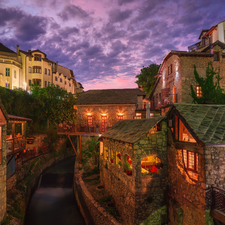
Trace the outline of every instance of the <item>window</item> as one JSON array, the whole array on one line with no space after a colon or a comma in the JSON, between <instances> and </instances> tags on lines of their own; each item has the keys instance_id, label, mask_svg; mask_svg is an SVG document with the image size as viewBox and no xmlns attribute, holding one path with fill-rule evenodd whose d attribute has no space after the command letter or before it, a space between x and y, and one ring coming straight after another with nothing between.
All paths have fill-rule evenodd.
<instances>
[{"instance_id":1,"label":"window","mask_svg":"<svg viewBox=\"0 0 225 225\"><path fill-rule=\"evenodd\" d=\"M184 166L187 171L189 178L193 179L194 180L198 180L198 153L197 153L190 151L182 149L182 154Z\"/></svg>"},{"instance_id":2,"label":"window","mask_svg":"<svg viewBox=\"0 0 225 225\"><path fill-rule=\"evenodd\" d=\"M48 69L48 75L50 75L50 69Z\"/></svg>"},{"instance_id":3,"label":"window","mask_svg":"<svg viewBox=\"0 0 225 225\"><path fill-rule=\"evenodd\" d=\"M108 161L109 159L109 155L108 148L104 147L104 159Z\"/></svg>"},{"instance_id":4,"label":"window","mask_svg":"<svg viewBox=\"0 0 225 225\"><path fill-rule=\"evenodd\" d=\"M48 86L50 86L50 82L48 82Z\"/></svg>"},{"instance_id":5,"label":"window","mask_svg":"<svg viewBox=\"0 0 225 225\"><path fill-rule=\"evenodd\" d=\"M151 174L158 173L159 171L159 169L163 168L163 165L161 159L153 155L151 156L145 157L145 158L141 160L141 173L144 174Z\"/></svg>"},{"instance_id":6,"label":"window","mask_svg":"<svg viewBox=\"0 0 225 225\"><path fill-rule=\"evenodd\" d=\"M198 84L196 87L196 96L198 97L202 97L202 93L201 88Z\"/></svg>"},{"instance_id":7,"label":"window","mask_svg":"<svg viewBox=\"0 0 225 225\"><path fill-rule=\"evenodd\" d=\"M57 81L58 80L56 76L55 77L55 81Z\"/></svg>"},{"instance_id":8,"label":"window","mask_svg":"<svg viewBox=\"0 0 225 225\"><path fill-rule=\"evenodd\" d=\"M122 165L121 158L122 158L121 153L117 151L116 154L116 165L118 165L119 169Z\"/></svg>"},{"instance_id":9,"label":"window","mask_svg":"<svg viewBox=\"0 0 225 225\"><path fill-rule=\"evenodd\" d=\"M67 84L66 80L65 82L65 86Z\"/></svg>"},{"instance_id":10,"label":"window","mask_svg":"<svg viewBox=\"0 0 225 225\"><path fill-rule=\"evenodd\" d=\"M110 149L110 162L113 163L114 161L113 151L114 150Z\"/></svg>"},{"instance_id":11,"label":"window","mask_svg":"<svg viewBox=\"0 0 225 225\"><path fill-rule=\"evenodd\" d=\"M41 67L37 66L33 66L33 73L41 73Z\"/></svg>"},{"instance_id":12,"label":"window","mask_svg":"<svg viewBox=\"0 0 225 225\"><path fill-rule=\"evenodd\" d=\"M30 66L29 69L29 73L33 72L32 71Z\"/></svg>"},{"instance_id":13,"label":"window","mask_svg":"<svg viewBox=\"0 0 225 225\"><path fill-rule=\"evenodd\" d=\"M123 120L123 115L118 115L118 120Z\"/></svg>"},{"instance_id":14,"label":"window","mask_svg":"<svg viewBox=\"0 0 225 225\"><path fill-rule=\"evenodd\" d=\"M71 87L71 84L69 82L69 87Z\"/></svg>"},{"instance_id":15,"label":"window","mask_svg":"<svg viewBox=\"0 0 225 225\"><path fill-rule=\"evenodd\" d=\"M35 54L34 57L34 61L41 61L41 55L39 54Z\"/></svg>"},{"instance_id":16,"label":"window","mask_svg":"<svg viewBox=\"0 0 225 225\"><path fill-rule=\"evenodd\" d=\"M134 119L141 119L141 113L136 113L136 117L135 115Z\"/></svg>"},{"instance_id":17,"label":"window","mask_svg":"<svg viewBox=\"0 0 225 225\"><path fill-rule=\"evenodd\" d=\"M10 76L10 68L6 68L6 76Z\"/></svg>"},{"instance_id":18,"label":"window","mask_svg":"<svg viewBox=\"0 0 225 225\"><path fill-rule=\"evenodd\" d=\"M103 156L103 143L104 142L100 141L100 156Z\"/></svg>"},{"instance_id":19,"label":"window","mask_svg":"<svg viewBox=\"0 0 225 225\"><path fill-rule=\"evenodd\" d=\"M215 52L213 53L214 61L219 61L219 52Z\"/></svg>"},{"instance_id":20,"label":"window","mask_svg":"<svg viewBox=\"0 0 225 225\"><path fill-rule=\"evenodd\" d=\"M60 82L62 82L62 78L60 78Z\"/></svg>"},{"instance_id":21,"label":"window","mask_svg":"<svg viewBox=\"0 0 225 225\"><path fill-rule=\"evenodd\" d=\"M146 109L146 102L143 102L143 109Z\"/></svg>"},{"instance_id":22,"label":"window","mask_svg":"<svg viewBox=\"0 0 225 225\"><path fill-rule=\"evenodd\" d=\"M32 57L29 57L29 61L32 61Z\"/></svg>"},{"instance_id":23,"label":"window","mask_svg":"<svg viewBox=\"0 0 225 225\"><path fill-rule=\"evenodd\" d=\"M102 128L101 131L104 132L107 130L106 124L107 120L107 117L106 116L102 116L101 119L101 124Z\"/></svg>"},{"instance_id":24,"label":"window","mask_svg":"<svg viewBox=\"0 0 225 225\"><path fill-rule=\"evenodd\" d=\"M168 74L169 76L172 72L172 63L168 68Z\"/></svg>"},{"instance_id":25,"label":"window","mask_svg":"<svg viewBox=\"0 0 225 225\"><path fill-rule=\"evenodd\" d=\"M47 81L45 81L45 87L47 87Z\"/></svg>"},{"instance_id":26,"label":"window","mask_svg":"<svg viewBox=\"0 0 225 225\"><path fill-rule=\"evenodd\" d=\"M45 73L47 76L47 69L45 67Z\"/></svg>"},{"instance_id":27,"label":"window","mask_svg":"<svg viewBox=\"0 0 225 225\"><path fill-rule=\"evenodd\" d=\"M87 122L88 126L94 125L93 124L93 120L92 116L87 116Z\"/></svg>"},{"instance_id":28,"label":"window","mask_svg":"<svg viewBox=\"0 0 225 225\"><path fill-rule=\"evenodd\" d=\"M31 80L29 80L29 86L31 86Z\"/></svg>"},{"instance_id":29,"label":"window","mask_svg":"<svg viewBox=\"0 0 225 225\"><path fill-rule=\"evenodd\" d=\"M14 70L14 78L16 78L16 70Z\"/></svg>"},{"instance_id":30,"label":"window","mask_svg":"<svg viewBox=\"0 0 225 225\"><path fill-rule=\"evenodd\" d=\"M127 175L132 175L132 161L130 157L128 157L130 156L126 154L124 157L124 169Z\"/></svg>"}]
</instances>

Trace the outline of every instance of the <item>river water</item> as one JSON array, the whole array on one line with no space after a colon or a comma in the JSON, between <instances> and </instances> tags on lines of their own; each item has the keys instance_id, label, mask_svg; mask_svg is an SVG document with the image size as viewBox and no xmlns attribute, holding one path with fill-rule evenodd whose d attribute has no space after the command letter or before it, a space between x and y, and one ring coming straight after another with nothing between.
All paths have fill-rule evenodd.
<instances>
[{"instance_id":1,"label":"river water","mask_svg":"<svg viewBox=\"0 0 225 225\"><path fill-rule=\"evenodd\" d=\"M74 164L75 158L71 158L58 163L51 167L44 172L40 181L40 186L33 195L28 208L25 221L25 225L85 225L84 219L80 213L79 209L75 200L72 187L73 183L73 176Z\"/></svg>"}]
</instances>

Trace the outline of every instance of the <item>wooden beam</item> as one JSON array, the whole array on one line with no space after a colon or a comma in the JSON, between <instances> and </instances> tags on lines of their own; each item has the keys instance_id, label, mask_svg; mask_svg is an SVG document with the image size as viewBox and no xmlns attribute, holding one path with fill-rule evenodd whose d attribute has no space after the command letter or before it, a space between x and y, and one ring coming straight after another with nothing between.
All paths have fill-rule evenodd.
<instances>
[{"instance_id":1,"label":"wooden beam","mask_svg":"<svg viewBox=\"0 0 225 225\"><path fill-rule=\"evenodd\" d=\"M218 220L223 223L225 223L225 216L213 210L211 210L211 213L210 213L212 217Z\"/></svg>"},{"instance_id":2,"label":"wooden beam","mask_svg":"<svg viewBox=\"0 0 225 225\"><path fill-rule=\"evenodd\" d=\"M69 134L68 133L68 137L70 141L74 151L79 161L79 157L75 148L73 144ZM81 161L80 160L80 162L81 162Z\"/></svg>"},{"instance_id":3,"label":"wooden beam","mask_svg":"<svg viewBox=\"0 0 225 225\"><path fill-rule=\"evenodd\" d=\"M175 142L175 145L176 149L183 149L195 152L203 155L204 154L204 150L203 147L201 147L194 143L186 142Z\"/></svg>"}]
</instances>

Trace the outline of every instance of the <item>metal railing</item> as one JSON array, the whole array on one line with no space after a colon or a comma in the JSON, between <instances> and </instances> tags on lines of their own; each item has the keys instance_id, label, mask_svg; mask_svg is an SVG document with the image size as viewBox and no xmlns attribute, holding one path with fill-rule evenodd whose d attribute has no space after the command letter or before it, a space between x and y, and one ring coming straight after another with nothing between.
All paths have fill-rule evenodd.
<instances>
[{"instance_id":1,"label":"metal railing","mask_svg":"<svg viewBox=\"0 0 225 225\"><path fill-rule=\"evenodd\" d=\"M25 148L25 140L24 136L18 136L20 137L10 138L6 139L7 154L8 153L10 153L20 149Z\"/></svg>"},{"instance_id":2,"label":"metal railing","mask_svg":"<svg viewBox=\"0 0 225 225\"><path fill-rule=\"evenodd\" d=\"M225 190L220 188L214 187L212 189L212 210L213 210L223 215L224 217L225 215Z\"/></svg>"},{"instance_id":3,"label":"metal railing","mask_svg":"<svg viewBox=\"0 0 225 225\"><path fill-rule=\"evenodd\" d=\"M151 101L151 106L150 110L154 110L159 109L163 107L165 107L172 104L177 102L178 100L178 94L169 94L168 97L165 97L155 101Z\"/></svg>"},{"instance_id":4,"label":"metal railing","mask_svg":"<svg viewBox=\"0 0 225 225\"><path fill-rule=\"evenodd\" d=\"M190 46L188 46L188 51L190 52L198 50L211 44L212 44L212 40L210 39L206 39L205 42L203 42L201 41L194 44Z\"/></svg>"},{"instance_id":5,"label":"metal railing","mask_svg":"<svg viewBox=\"0 0 225 225\"><path fill-rule=\"evenodd\" d=\"M79 124L58 124L57 127L57 133L64 134L71 134L69 133L77 134L96 133L98 134L106 132L112 126L105 126L95 125L91 126Z\"/></svg>"}]
</instances>

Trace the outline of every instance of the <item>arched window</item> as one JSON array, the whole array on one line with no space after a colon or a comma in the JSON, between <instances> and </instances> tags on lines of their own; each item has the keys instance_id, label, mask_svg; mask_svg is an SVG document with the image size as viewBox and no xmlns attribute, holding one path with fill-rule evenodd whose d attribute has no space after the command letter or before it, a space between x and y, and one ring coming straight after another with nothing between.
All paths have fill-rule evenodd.
<instances>
[{"instance_id":1,"label":"arched window","mask_svg":"<svg viewBox=\"0 0 225 225\"><path fill-rule=\"evenodd\" d=\"M118 165L119 169L122 165L122 160L121 162L122 157L121 153L117 151L116 154L116 165Z\"/></svg>"},{"instance_id":2,"label":"arched window","mask_svg":"<svg viewBox=\"0 0 225 225\"><path fill-rule=\"evenodd\" d=\"M130 156L126 154L124 157L124 169L127 175L132 175L132 161L130 157L128 157Z\"/></svg>"},{"instance_id":3,"label":"arched window","mask_svg":"<svg viewBox=\"0 0 225 225\"><path fill-rule=\"evenodd\" d=\"M141 173L143 174L147 174L151 175L155 173L158 173L161 168L163 167L162 160L159 158L153 155L146 157L145 158L141 160Z\"/></svg>"}]
</instances>

